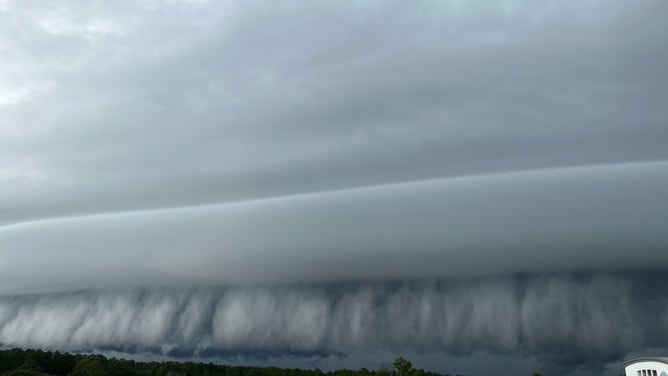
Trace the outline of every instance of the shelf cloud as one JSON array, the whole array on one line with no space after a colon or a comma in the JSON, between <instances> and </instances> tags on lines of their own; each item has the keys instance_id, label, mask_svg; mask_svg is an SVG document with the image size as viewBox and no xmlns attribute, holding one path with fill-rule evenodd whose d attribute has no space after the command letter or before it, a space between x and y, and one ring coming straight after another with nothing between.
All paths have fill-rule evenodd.
<instances>
[{"instance_id":1,"label":"shelf cloud","mask_svg":"<svg viewBox=\"0 0 668 376\"><path fill-rule=\"evenodd\" d=\"M666 287L665 274L562 274L422 282L321 284L257 287L91 291L0 298L0 331L4 345L37 347L75 351L102 349L131 352L149 352L178 357L242 356L333 355L372 350L415 351L444 351L461 356L482 351L504 354L530 354L557 364L559 359L585 353L599 366L637 348L661 345L667 329L668 301L658 290ZM649 304L657 315L648 315L643 307Z\"/></svg>"},{"instance_id":2,"label":"shelf cloud","mask_svg":"<svg viewBox=\"0 0 668 376\"><path fill-rule=\"evenodd\" d=\"M397 1L333 2L187 1L55 3L0 0L0 345L74 350L109 349L127 353L145 351L171 357L226 354L306 357L310 354L341 356L369 351L440 351L456 357L498 353L565 366L552 374L577 374L579 367L616 361L649 348L666 348L664 278L668 268L668 50L666 46L668 2L658 0L550 2L525 1L409 3Z\"/></svg>"}]
</instances>

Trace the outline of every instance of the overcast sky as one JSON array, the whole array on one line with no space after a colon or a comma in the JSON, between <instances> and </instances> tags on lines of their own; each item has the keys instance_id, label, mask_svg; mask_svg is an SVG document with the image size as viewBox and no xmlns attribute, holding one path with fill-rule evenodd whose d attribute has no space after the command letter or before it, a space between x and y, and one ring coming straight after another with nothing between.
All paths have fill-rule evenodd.
<instances>
[{"instance_id":1,"label":"overcast sky","mask_svg":"<svg viewBox=\"0 0 668 376\"><path fill-rule=\"evenodd\" d=\"M610 272L625 270L668 269L668 65L666 1L560 1L433 2L367 1L329 2L297 1L67 1L49 2L0 0L0 294L46 293L86 289L112 289L401 280L420 278L494 278L515 273ZM12 337L3 331L0 316L0 345Z\"/></svg>"},{"instance_id":2,"label":"overcast sky","mask_svg":"<svg viewBox=\"0 0 668 376\"><path fill-rule=\"evenodd\" d=\"M668 154L668 128L665 124L668 87L665 14L668 5L662 1L495 2L491 4L454 2L287 2L59 2L55 3L2 1L0 8L0 223L79 214L179 206L320 191L418 179L566 166L664 159Z\"/></svg>"}]
</instances>

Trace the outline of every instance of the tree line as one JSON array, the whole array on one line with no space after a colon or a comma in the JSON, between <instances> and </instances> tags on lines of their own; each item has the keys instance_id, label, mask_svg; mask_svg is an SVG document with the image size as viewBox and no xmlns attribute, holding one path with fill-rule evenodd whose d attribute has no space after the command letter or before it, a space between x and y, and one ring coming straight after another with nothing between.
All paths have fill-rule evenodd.
<instances>
[{"instance_id":1,"label":"tree line","mask_svg":"<svg viewBox=\"0 0 668 376\"><path fill-rule=\"evenodd\" d=\"M159 362L154 361L144 362L106 357L98 354L75 354L29 349L16 349L0 350L0 376L452 376L448 374L441 374L413 367L410 361L400 357L394 360L392 369L384 368L370 370L363 368L356 370L343 369L325 372L318 369L306 369L267 367L232 366L210 363L165 361Z\"/></svg>"}]
</instances>

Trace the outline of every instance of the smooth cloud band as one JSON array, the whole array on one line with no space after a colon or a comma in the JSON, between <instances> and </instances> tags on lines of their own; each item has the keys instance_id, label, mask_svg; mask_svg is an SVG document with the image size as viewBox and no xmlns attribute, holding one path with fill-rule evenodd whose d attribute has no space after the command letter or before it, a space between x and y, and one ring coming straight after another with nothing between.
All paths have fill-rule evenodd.
<instances>
[{"instance_id":1,"label":"smooth cloud band","mask_svg":"<svg viewBox=\"0 0 668 376\"><path fill-rule=\"evenodd\" d=\"M153 286L285 283L451 277L546 271L606 270L668 266L666 217L668 213L668 162L656 162L533 171L425 181L208 206L46 220L1 227L0 284L4 293L34 292L88 288L124 288Z\"/></svg>"}]
</instances>

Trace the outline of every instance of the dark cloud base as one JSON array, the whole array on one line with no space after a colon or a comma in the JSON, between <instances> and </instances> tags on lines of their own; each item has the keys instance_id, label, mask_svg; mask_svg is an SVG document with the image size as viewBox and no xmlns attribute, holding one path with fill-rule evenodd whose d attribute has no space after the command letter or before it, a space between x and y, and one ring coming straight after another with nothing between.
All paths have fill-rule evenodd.
<instances>
[{"instance_id":1,"label":"dark cloud base","mask_svg":"<svg viewBox=\"0 0 668 376\"><path fill-rule=\"evenodd\" d=\"M265 287L216 287L193 289L148 289L117 291L86 291L41 295L5 296L0 298L0 342L4 346L33 347L72 351L115 351L128 354L147 353L178 358L221 358L267 360L281 358L322 358L374 351L427 353L436 351L453 357L484 353L537 358L545 367L562 373L576 369L602 370L605 365L644 349L666 347L668 326L668 271L530 275L478 279L373 283L318 284Z\"/></svg>"}]
</instances>

